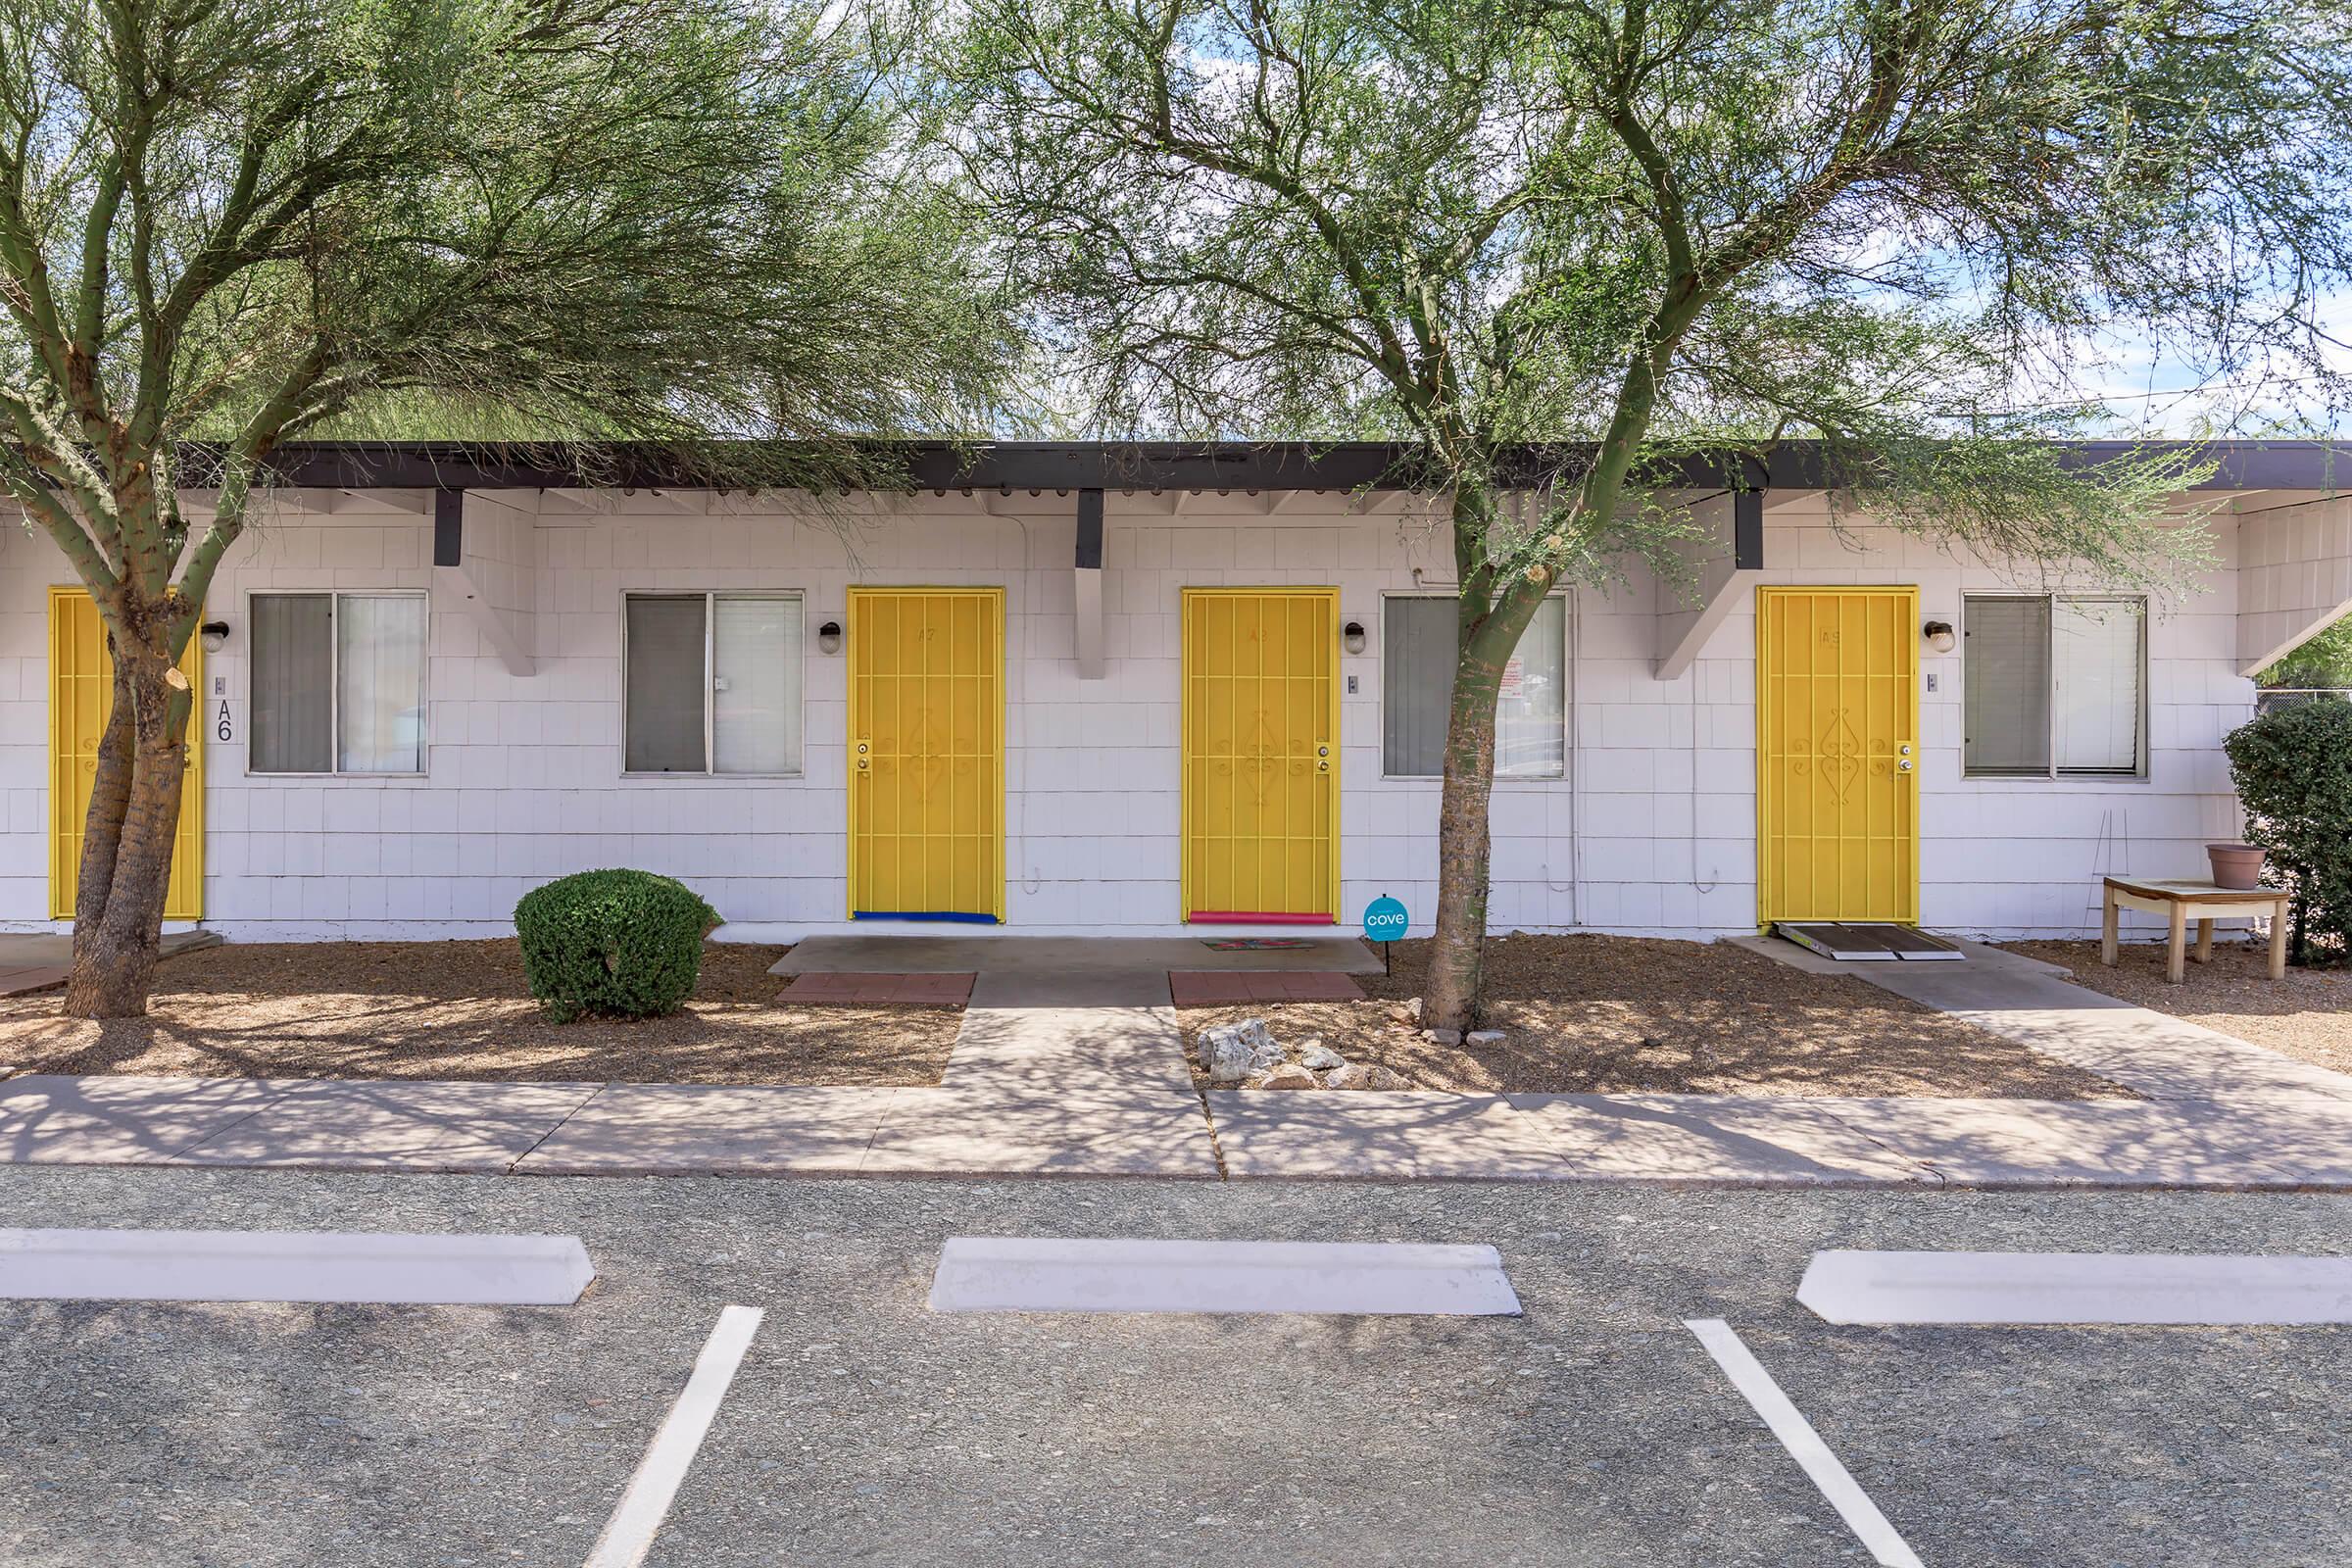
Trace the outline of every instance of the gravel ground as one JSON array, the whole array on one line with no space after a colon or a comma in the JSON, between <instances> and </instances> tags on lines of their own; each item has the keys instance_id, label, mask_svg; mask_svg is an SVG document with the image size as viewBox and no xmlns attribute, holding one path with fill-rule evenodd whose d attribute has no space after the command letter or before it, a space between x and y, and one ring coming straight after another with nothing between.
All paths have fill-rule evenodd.
<instances>
[{"instance_id":1,"label":"gravel ground","mask_svg":"<svg viewBox=\"0 0 2352 1568\"><path fill-rule=\"evenodd\" d=\"M2095 942L2025 942L2004 945L2011 951L2070 968L2077 982L2104 994L2230 1035L2337 1071L2352 1073L2352 966L2324 969L2289 967L2279 982L2268 979L2266 949L2259 945L2217 942L2212 963L2187 962L2184 981L2177 986L2166 981L2164 945L2137 943L2121 946L2118 965L2110 970L2099 959L2099 943Z\"/></svg>"},{"instance_id":2,"label":"gravel ground","mask_svg":"<svg viewBox=\"0 0 2352 1568\"><path fill-rule=\"evenodd\" d=\"M2341 1568L2352 1556L2343 1487L2352 1330L1883 1330L1825 1326L1791 1299L1809 1251L1820 1247L2343 1252L2352 1234L2352 1200L2303 1195L1665 1192L1623 1188L1108 1182L615 1181L13 1167L0 1171L0 1212L46 1225L531 1231L580 1234L601 1275L577 1307L523 1310L0 1302L0 1559L14 1568L577 1568L724 1303L760 1305L768 1315L649 1557L648 1568L885 1563L904 1568L1055 1568L1067 1564L1356 1568L1453 1563L1518 1568L1838 1568L1869 1559L1681 1323L1724 1316L1925 1561L1936 1568ZM1525 1318L934 1316L922 1304L942 1240L951 1235L1152 1236L1483 1242L1499 1248Z\"/></svg>"},{"instance_id":3,"label":"gravel ground","mask_svg":"<svg viewBox=\"0 0 2352 1568\"><path fill-rule=\"evenodd\" d=\"M1735 946L1596 935L1519 935L1492 939L1487 948L1486 1022L1508 1035L1502 1048L1441 1047L1396 1016L1393 1003L1418 995L1428 956L1425 940L1396 943L1394 976L1358 976L1372 1000L1358 1003L1293 1003L1179 1009L1198 1080L1197 1034L1214 1024L1261 1016L1285 1045L1315 1036L1350 1059L1388 1066L1415 1088L1489 1093L1671 1093L1842 1097L2134 1099L2130 1090L1852 978L1812 975Z\"/></svg>"},{"instance_id":4,"label":"gravel ground","mask_svg":"<svg viewBox=\"0 0 2352 1568\"><path fill-rule=\"evenodd\" d=\"M562 1026L549 1021L526 992L517 943L507 940L410 943L230 944L180 955L160 966L149 1017L102 1024L62 1018L57 993L0 1002L0 1071L216 1076L662 1082L737 1084L932 1085L940 1081L959 1020L959 1007L779 1005L784 980L765 971L788 948L707 943L696 993L677 1015L642 1020L584 1018Z\"/></svg>"}]
</instances>

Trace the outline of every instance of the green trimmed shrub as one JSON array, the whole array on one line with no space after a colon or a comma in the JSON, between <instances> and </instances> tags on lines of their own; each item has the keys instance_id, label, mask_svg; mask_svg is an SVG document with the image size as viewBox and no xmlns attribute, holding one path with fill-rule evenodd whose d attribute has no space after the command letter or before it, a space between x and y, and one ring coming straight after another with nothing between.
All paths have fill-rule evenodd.
<instances>
[{"instance_id":1,"label":"green trimmed shrub","mask_svg":"<svg viewBox=\"0 0 2352 1568\"><path fill-rule=\"evenodd\" d=\"M675 1011L696 987L703 941L720 917L698 894L671 878L630 869L603 869L574 874L539 887L522 897L514 911L527 986L552 1019L564 1023L585 1013L650 1018Z\"/></svg>"},{"instance_id":2,"label":"green trimmed shrub","mask_svg":"<svg viewBox=\"0 0 2352 1568\"><path fill-rule=\"evenodd\" d=\"M2247 841L2267 848L2270 866L2294 897L2293 957L2297 963L2342 962L2352 957L2352 702L2324 700L2272 710L2230 733L2224 742L2247 823Z\"/></svg>"}]
</instances>

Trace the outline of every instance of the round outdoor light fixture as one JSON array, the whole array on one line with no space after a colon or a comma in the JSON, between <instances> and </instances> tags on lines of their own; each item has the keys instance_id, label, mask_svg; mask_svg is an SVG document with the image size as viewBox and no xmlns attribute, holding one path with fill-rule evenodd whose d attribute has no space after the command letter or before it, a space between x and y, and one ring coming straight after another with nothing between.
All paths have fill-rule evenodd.
<instances>
[{"instance_id":1,"label":"round outdoor light fixture","mask_svg":"<svg viewBox=\"0 0 2352 1568\"><path fill-rule=\"evenodd\" d=\"M1359 655L1363 653L1366 645L1366 633L1362 622L1350 620L1344 626L1342 634L1344 650L1350 655Z\"/></svg>"},{"instance_id":2,"label":"round outdoor light fixture","mask_svg":"<svg viewBox=\"0 0 2352 1568\"><path fill-rule=\"evenodd\" d=\"M823 654L830 656L838 653L842 645L842 628L837 621L827 621L819 627L817 637L818 647Z\"/></svg>"},{"instance_id":3,"label":"round outdoor light fixture","mask_svg":"<svg viewBox=\"0 0 2352 1568\"><path fill-rule=\"evenodd\" d=\"M208 653L218 652L223 647L228 639L230 628L227 622L215 620L203 623L199 629L202 648Z\"/></svg>"},{"instance_id":4,"label":"round outdoor light fixture","mask_svg":"<svg viewBox=\"0 0 2352 1568\"><path fill-rule=\"evenodd\" d=\"M1923 639L1935 653L1945 654L1950 653L1955 645L1954 629L1950 623L1940 620L1930 620L1922 628Z\"/></svg>"}]
</instances>

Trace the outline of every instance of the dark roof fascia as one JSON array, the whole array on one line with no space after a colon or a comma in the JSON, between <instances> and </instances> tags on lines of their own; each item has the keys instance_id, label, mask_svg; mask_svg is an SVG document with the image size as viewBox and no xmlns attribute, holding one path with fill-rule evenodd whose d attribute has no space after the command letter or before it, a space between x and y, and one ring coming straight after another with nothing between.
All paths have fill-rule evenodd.
<instances>
[{"instance_id":1,"label":"dark roof fascia","mask_svg":"<svg viewBox=\"0 0 2352 1568\"><path fill-rule=\"evenodd\" d=\"M1388 490L1432 488L1420 449L1400 444L1023 442L973 443L919 442L870 450L905 478L896 488L915 490ZM685 461L659 447L608 443L568 456L557 448L427 442L316 442L288 444L269 462L276 482L297 487L354 489L734 488L710 477L725 467L723 447L716 463ZM2295 441L2196 443L2101 442L2070 447L2068 461L2088 466L2133 453L2176 452L2210 456L2219 467L2195 489L2336 490L2352 477L2352 443ZM1800 490L1824 488L1825 455L1817 443L1786 442L1762 458L1729 451L1681 459L1680 482L1690 488ZM1521 448L1503 454L1497 478L1508 487L1582 468L1590 448ZM201 448L182 451L182 473L200 485L211 455Z\"/></svg>"}]
</instances>

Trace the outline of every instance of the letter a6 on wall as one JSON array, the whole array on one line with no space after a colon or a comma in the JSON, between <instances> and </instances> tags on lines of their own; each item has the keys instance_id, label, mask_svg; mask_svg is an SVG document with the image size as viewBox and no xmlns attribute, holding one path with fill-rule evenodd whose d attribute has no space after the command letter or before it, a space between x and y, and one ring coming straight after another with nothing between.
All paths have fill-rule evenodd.
<instances>
[{"instance_id":1,"label":"letter a6 on wall","mask_svg":"<svg viewBox=\"0 0 2352 1568\"><path fill-rule=\"evenodd\" d=\"M1384 943L1401 939L1409 926L1409 916L1404 904L1391 897L1384 896L1375 900L1365 907L1362 919L1363 936L1368 941Z\"/></svg>"}]
</instances>

